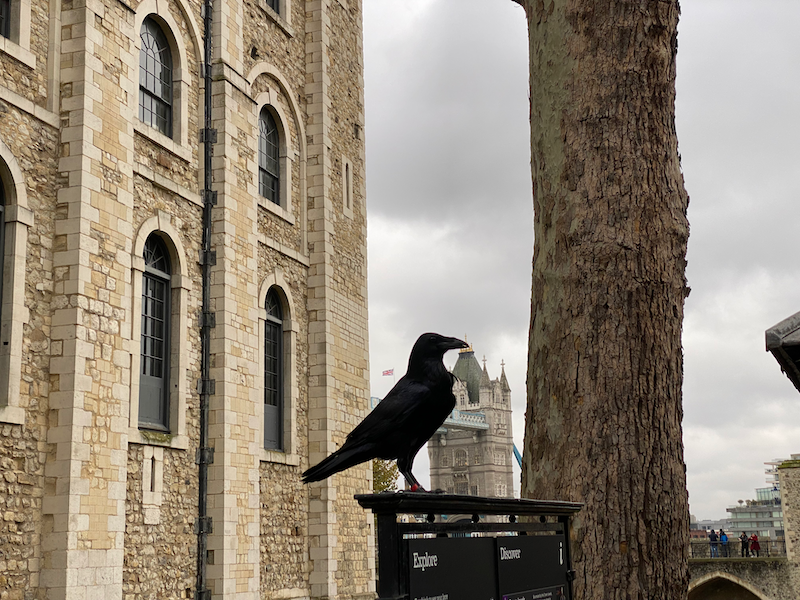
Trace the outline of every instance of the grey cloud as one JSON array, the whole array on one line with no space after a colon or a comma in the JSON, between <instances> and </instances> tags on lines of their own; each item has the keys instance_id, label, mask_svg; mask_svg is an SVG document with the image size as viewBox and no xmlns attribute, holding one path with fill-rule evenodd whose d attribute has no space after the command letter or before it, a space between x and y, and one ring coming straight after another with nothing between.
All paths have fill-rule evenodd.
<instances>
[{"instance_id":1,"label":"grey cloud","mask_svg":"<svg viewBox=\"0 0 800 600\"><path fill-rule=\"evenodd\" d=\"M420 332L433 329L451 335L468 334L493 377L499 376L499 361L503 358L513 392L515 439L522 441L532 245L532 206L529 155L527 38L523 12L510 0L383 0L365 4L367 174L369 223L371 376L373 391L380 395L392 385L380 371L393 367L402 376L411 345ZM693 291L687 301L685 325L684 443L692 511L701 518L722 518L726 506L753 496L755 487L765 485L762 462L800 450L800 397L764 349L763 330L800 309L800 265L795 261L800 185L795 166L800 160L800 122L795 109L800 99L800 41L793 30L800 17L800 4L794 1L696 0L683 3L679 39L676 122L686 186L691 198L688 279Z\"/></svg>"}]
</instances>

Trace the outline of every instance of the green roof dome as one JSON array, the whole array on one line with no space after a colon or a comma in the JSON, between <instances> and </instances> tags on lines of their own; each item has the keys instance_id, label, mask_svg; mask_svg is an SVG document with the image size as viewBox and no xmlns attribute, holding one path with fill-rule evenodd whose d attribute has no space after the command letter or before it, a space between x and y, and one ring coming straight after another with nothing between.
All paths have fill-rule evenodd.
<instances>
[{"instance_id":1,"label":"green roof dome","mask_svg":"<svg viewBox=\"0 0 800 600\"><path fill-rule=\"evenodd\" d=\"M483 372L475 356L474 351L471 349L461 350L456 363L453 368L452 373L460 380L466 383L470 403L478 404L480 397L479 391L481 378Z\"/></svg>"}]
</instances>

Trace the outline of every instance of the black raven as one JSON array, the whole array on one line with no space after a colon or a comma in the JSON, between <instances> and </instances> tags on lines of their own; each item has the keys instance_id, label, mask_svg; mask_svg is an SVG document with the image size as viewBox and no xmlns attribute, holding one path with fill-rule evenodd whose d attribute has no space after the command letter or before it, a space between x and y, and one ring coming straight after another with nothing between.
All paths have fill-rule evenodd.
<instances>
[{"instance_id":1,"label":"black raven","mask_svg":"<svg viewBox=\"0 0 800 600\"><path fill-rule=\"evenodd\" d=\"M398 469L414 491L422 489L411 471L414 459L418 451L440 426L455 406L455 398L452 392L454 377L445 367L442 361L444 353L450 349L467 348L467 344L461 340L432 333L425 333L418 338L411 352L406 375L402 377L386 396L347 437L341 448L313 467L303 473L303 483L319 481L347 468L374 458L397 460Z\"/></svg>"}]
</instances>

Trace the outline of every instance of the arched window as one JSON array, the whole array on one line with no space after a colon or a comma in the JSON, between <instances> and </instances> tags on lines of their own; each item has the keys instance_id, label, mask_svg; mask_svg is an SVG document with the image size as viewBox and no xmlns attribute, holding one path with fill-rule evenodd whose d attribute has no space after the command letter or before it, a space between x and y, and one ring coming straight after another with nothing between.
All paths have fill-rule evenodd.
<instances>
[{"instance_id":1,"label":"arched window","mask_svg":"<svg viewBox=\"0 0 800 600\"><path fill-rule=\"evenodd\" d=\"M280 172L279 135L277 123L268 109L264 107L261 111L259 118L259 136L258 153L259 175L259 194L274 203L280 205Z\"/></svg>"},{"instance_id":2,"label":"arched window","mask_svg":"<svg viewBox=\"0 0 800 600\"><path fill-rule=\"evenodd\" d=\"M442 453L440 462L440 466L443 467L449 467L450 465L450 460L449 453L446 451Z\"/></svg>"},{"instance_id":3,"label":"arched window","mask_svg":"<svg viewBox=\"0 0 800 600\"><path fill-rule=\"evenodd\" d=\"M27 244L29 228L34 224L34 214L28 209L26 187L17 183L24 179L18 164L4 143L0 139L0 306L2 310L0 317L0 423L24 424L26 410L20 406L20 394L22 382L23 329L29 321L29 313L25 303L25 287L27 260Z\"/></svg>"},{"instance_id":4,"label":"arched window","mask_svg":"<svg viewBox=\"0 0 800 600\"><path fill-rule=\"evenodd\" d=\"M169 367L170 341L169 337L171 308L170 304L171 286L170 281L171 269L169 257L165 243L158 235L151 234L145 242L144 251L145 270L142 282L141 358L139 413L139 428L169 431Z\"/></svg>"},{"instance_id":5,"label":"arched window","mask_svg":"<svg viewBox=\"0 0 800 600\"><path fill-rule=\"evenodd\" d=\"M462 467L467 466L468 462L467 452L464 450L456 450L454 460L454 466L458 467Z\"/></svg>"},{"instance_id":6,"label":"arched window","mask_svg":"<svg viewBox=\"0 0 800 600\"><path fill-rule=\"evenodd\" d=\"M278 294L274 288L270 288L267 294L265 306L266 310L264 354L264 438L265 449L283 450L283 377L284 359L283 336L283 312Z\"/></svg>"},{"instance_id":7,"label":"arched window","mask_svg":"<svg viewBox=\"0 0 800 600\"><path fill-rule=\"evenodd\" d=\"M6 216L5 212L6 208L6 201L4 183L1 179L0 182L0 311L2 311L3 297L3 286L5 259L5 232ZM2 318L2 313L0 312L0 320Z\"/></svg>"},{"instance_id":8,"label":"arched window","mask_svg":"<svg viewBox=\"0 0 800 600\"><path fill-rule=\"evenodd\" d=\"M173 66L170 49L166 38L161 28L154 19L148 17L143 22L141 31L139 117L142 122L155 128L168 137L172 137L172 80Z\"/></svg>"}]
</instances>

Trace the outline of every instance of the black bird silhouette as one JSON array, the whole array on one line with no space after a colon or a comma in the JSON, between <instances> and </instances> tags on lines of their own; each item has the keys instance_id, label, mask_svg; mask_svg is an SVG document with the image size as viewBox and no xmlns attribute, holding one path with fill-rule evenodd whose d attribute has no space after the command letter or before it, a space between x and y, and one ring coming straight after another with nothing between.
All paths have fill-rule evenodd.
<instances>
[{"instance_id":1,"label":"black bird silhouette","mask_svg":"<svg viewBox=\"0 0 800 600\"><path fill-rule=\"evenodd\" d=\"M418 451L440 426L455 406L455 398L452 392L454 377L445 367L442 361L444 353L451 349L468 348L468 344L456 338L445 337L435 333L425 333L418 338L410 354L407 372L381 401L347 437L341 448L303 473L303 483L319 481L355 465L374 458L396 459L398 468L413 491L423 489L412 473L413 461Z\"/></svg>"}]
</instances>

